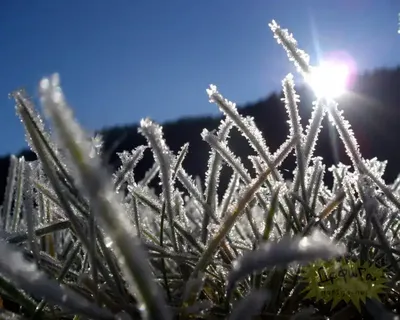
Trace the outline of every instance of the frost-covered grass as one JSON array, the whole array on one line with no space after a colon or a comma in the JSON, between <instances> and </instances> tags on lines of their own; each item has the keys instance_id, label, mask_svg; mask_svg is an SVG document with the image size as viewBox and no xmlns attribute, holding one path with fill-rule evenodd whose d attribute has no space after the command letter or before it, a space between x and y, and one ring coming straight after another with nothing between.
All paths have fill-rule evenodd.
<instances>
[{"instance_id":1,"label":"frost-covered grass","mask_svg":"<svg viewBox=\"0 0 400 320\"><path fill-rule=\"evenodd\" d=\"M199 319L250 319L252 315L261 315L263 319L346 319L357 318L394 319L399 303L399 228L399 181L389 186L382 179L386 162L364 159L359 150L353 132L334 101L324 98L316 99L307 128L302 127L297 107L298 99L291 74L283 80L284 101L281 106L287 109L290 126L288 137L277 151L269 150L267 142L251 118L240 116L234 103L225 99L212 84L207 91L210 102L215 103L225 116L215 132L204 130L200 135L210 147L209 164L202 187L181 166L191 145L185 144L177 155L171 151L163 137L162 127L147 118L141 121L139 130L149 144L120 154L121 166L111 177L101 163L101 138L87 135L74 119L61 90L58 75L40 81L40 97L44 113L52 123L51 130L46 130L39 114L24 91L13 92L17 112L26 130L27 141L39 160L30 163L12 156L7 188L1 214L2 240L0 244L0 296L20 305L20 319ZM374 261L377 266L387 266L388 290L377 300L367 299L362 305L361 315L352 304L339 303L333 310L323 302L306 299L299 271L302 265L317 260L343 257L363 262ZM321 158L314 155L322 120L327 114L338 131L353 165L338 164L327 170ZM308 57L288 32L273 22L269 25L274 35L304 77L310 72ZM256 174L252 173L229 148L230 130L239 130L254 150L250 158ZM145 152L152 152L155 166L138 182L133 171ZM286 158L294 153L297 165L290 183L282 178L281 169ZM219 175L224 166L231 167L233 174L225 191L219 188ZM158 176L163 186L159 195L148 186ZM324 184L324 174L333 174L334 182L332 188ZM11 319L13 315L0 313L4 319Z\"/></svg>"}]
</instances>

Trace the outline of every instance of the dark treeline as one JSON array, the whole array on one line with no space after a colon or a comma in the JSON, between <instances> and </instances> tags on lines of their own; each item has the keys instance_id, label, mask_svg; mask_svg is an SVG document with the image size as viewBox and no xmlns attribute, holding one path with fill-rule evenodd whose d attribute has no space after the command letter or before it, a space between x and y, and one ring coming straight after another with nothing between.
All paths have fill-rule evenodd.
<instances>
[{"instance_id":1,"label":"dark treeline","mask_svg":"<svg viewBox=\"0 0 400 320\"><path fill-rule=\"evenodd\" d=\"M351 124L364 158L368 159L376 157L380 160L388 160L385 178L388 182L392 182L400 171L400 68L389 70L382 69L363 75L356 79L352 91L338 99L340 109L344 110L344 116ZM189 142L189 152L183 164L189 174L203 178L206 168L210 149L207 143L203 141L200 135L204 127L210 130L217 129L221 117L198 117L196 118L186 118L163 124L164 135L169 146L175 153L181 148L184 143ZM280 94L274 93L264 100L238 108L242 115L253 116L257 125L263 133L271 152L275 151L286 138L288 133L287 115ZM125 150L131 150L139 145L146 144L145 140L138 132L138 124L109 128L101 130L104 140L104 148L105 154L110 153L108 164L111 170L115 170L119 164L116 153ZM349 164L349 160L344 150L338 135L326 116L322 127L315 155L323 157L325 163L328 167L339 161ZM248 156L254 154L242 136L234 129L231 134L229 144L232 149L249 168ZM298 92L301 100L299 104L301 118L305 128L311 115L313 96L306 88L299 87ZM0 198L2 203L9 163L9 156L5 156L0 159ZM148 149L143 158L134 172L139 180L144 173L153 163L152 153ZM288 178L294 167L294 155L282 165L287 170ZM23 156L28 160L34 160L35 156L32 152L25 150L18 155ZM231 172L228 169L224 168L221 178L224 185Z\"/></svg>"}]
</instances>

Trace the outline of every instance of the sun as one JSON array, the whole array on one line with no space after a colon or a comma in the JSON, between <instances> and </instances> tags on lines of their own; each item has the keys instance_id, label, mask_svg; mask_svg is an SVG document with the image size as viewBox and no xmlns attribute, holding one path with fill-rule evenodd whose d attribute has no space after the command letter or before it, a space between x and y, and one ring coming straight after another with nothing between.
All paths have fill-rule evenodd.
<instances>
[{"instance_id":1,"label":"sun","mask_svg":"<svg viewBox=\"0 0 400 320\"><path fill-rule=\"evenodd\" d=\"M321 65L312 68L310 74L306 76L306 81L310 86L318 98L336 98L346 92L347 87L350 75L350 69L348 65L343 62L329 61L324 61L319 64Z\"/></svg>"}]
</instances>

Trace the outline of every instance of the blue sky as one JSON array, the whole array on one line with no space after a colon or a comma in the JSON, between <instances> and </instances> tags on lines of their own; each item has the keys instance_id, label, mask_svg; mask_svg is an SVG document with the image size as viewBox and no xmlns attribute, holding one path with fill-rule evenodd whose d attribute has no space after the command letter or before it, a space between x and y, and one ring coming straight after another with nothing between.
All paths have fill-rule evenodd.
<instances>
[{"instance_id":1,"label":"blue sky","mask_svg":"<svg viewBox=\"0 0 400 320\"><path fill-rule=\"evenodd\" d=\"M342 51L353 57L360 71L383 66L391 67L400 65L400 36L397 32L400 1L396 0L212 0L145 0L34 0L6 0L0 2L0 125L2 132L0 136L0 154L19 152L26 145L21 125L15 114L13 102L8 99L8 93L17 87L25 86L33 96L37 96L37 85L40 78L55 72L60 72L64 92L80 123L90 130L121 124L134 123L147 116L161 122L187 116L219 113L216 106L208 103L205 90L210 83L216 84L223 95L239 104L256 101L269 95L272 91L280 89L281 79L294 69L272 36L267 24L273 19L293 32L301 47L311 55L313 61L321 54Z\"/></svg>"}]
</instances>

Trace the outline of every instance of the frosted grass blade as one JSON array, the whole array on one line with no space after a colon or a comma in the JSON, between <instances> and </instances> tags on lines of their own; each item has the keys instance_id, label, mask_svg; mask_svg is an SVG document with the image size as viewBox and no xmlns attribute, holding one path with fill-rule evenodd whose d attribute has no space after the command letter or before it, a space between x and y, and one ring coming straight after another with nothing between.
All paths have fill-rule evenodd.
<instances>
[{"instance_id":1,"label":"frosted grass blade","mask_svg":"<svg viewBox=\"0 0 400 320\"><path fill-rule=\"evenodd\" d=\"M253 183L248 186L243 195L233 209L226 219L221 225L219 229L215 234L213 238L211 239L192 273L191 277L197 277L198 273L205 270L209 262L213 255L218 249L222 241L227 235L231 229L250 201L254 198L256 193L264 182L265 182L271 172L272 169L268 168L266 171L259 175L259 176ZM282 157L286 157L288 153L288 150L292 150L295 143L295 139L292 139L291 143L288 144L286 149L281 152ZM275 160L274 167L276 162L278 165L282 160L279 156Z\"/></svg>"},{"instance_id":2,"label":"frosted grass blade","mask_svg":"<svg viewBox=\"0 0 400 320\"><path fill-rule=\"evenodd\" d=\"M227 288L228 296L233 287L234 283L246 276L252 272L260 271L265 268L275 266L284 267L293 262L305 263L313 261L317 259L328 259L342 255L346 252L344 245L336 245L320 232L315 231L310 236L304 237L297 236L292 238L286 237L278 242L268 242L261 245L257 250L246 253L241 257L235 261L234 266L228 277L228 284Z\"/></svg>"},{"instance_id":3,"label":"frosted grass blade","mask_svg":"<svg viewBox=\"0 0 400 320\"><path fill-rule=\"evenodd\" d=\"M252 118L243 118L237 111L235 103L229 101L222 96L218 91L216 85L210 85L210 89L207 89L207 93L209 97L210 102L215 102L219 107L232 121L248 140L250 145L260 156L265 162L272 171L272 177L278 181L283 180L279 173L276 169L272 168L273 162L272 158L261 132L256 126Z\"/></svg>"},{"instance_id":4,"label":"frosted grass blade","mask_svg":"<svg viewBox=\"0 0 400 320\"><path fill-rule=\"evenodd\" d=\"M309 55L305 52L297 47L297 42L293 36L289 33L287 29L283 29L277 24L275 20L272 20L269 26L274 35L274 38L277 40L278 44L281 44L285 50L290 61L292 61L297 69L298 72L304 75L309 73L310 71L309 59L310 59Z\"/></svg>"},{"instance_id":5,"label":"frosted grass blade","mask_svg":"<svg viewBox=\"0 0 400 320\"><path fill-rule=\"evenodd\" d=\"M121 158L122 165L121 167L115 175L115 182L114 180L115 189L118 191L123 183L126 181L128 173L129 175L136 165L143 157L144 151L145 151L147 147L145 146L139 146L129 154L124 152L119 154L120 160Z\"/></svg>"},{"instance_id":6,"label":"frosted grass blade","mask_svg":"<svg viewBox=\"0 0 400 320\"><path fill-rule=\"evenodd\" d=\"M214 213L216 213L218 202L217 191L219 183L219 178L222 166L222 157L212 148L208 162L208 169L206 173L205 179L206 191L205 189L207 203L210 207L210 210ZM226 141L229 135L230 130L232 127L232 123L229 118L221 122L217 136L218 136L219 141ZM202 232L201 239L204 244L206 243L208 236L208 226L210 218L209 215L204 215L202 226Z\"/></svg>"},{"instance_id":7,"label":"frosted grass blade","mask_svg":"<svg viewBox=\"0 0 400 320\"><path fill-rule=\"evenodd\" d=\"M57 231L68 229L71 227L71 222L68 220L63 220L52 223L46 225L35 229L35 236L38 238ZM6 236L5 239L8 243L12 243L16 244L21 243L28 240L28 235L24 232L15 232L17 233L13 233Z\"/></svg>"},{"instance_id":8,"label":"frosted grass blade","mask_svg":"<svg viewBox=\"0 0 400 320\"><path fill-rule=\"evenodd\" d=\"M165 306L163 298L159 295L159 290L149 271L147 255L141 246L138 239L134 234L134 228L124 216L124 210L121 206L118 197L114 192L111 182L102 166L98 157L89 158L90 150L88 143L82 130L72 117L71 111L66 104L59 83L58 75L54 75L51 79L46 78L41 81L40 90L43 107L54 125L60 145L68 152L71 162L74 166L73 173L79 189L89 197L93 210L106 230L111 240L111 244L116 254L118 261L126 279L129 283L132 294L139 300L144 318L154 319L169 319L170 315Z\"/></svg>"},{"instance_id":9,"label":"frosted grass blade","mask_svg":"<svg viewBox=\"0 0 400 320\"><path fill-rule=\"evenodd\" d=\"M285 107L289 116L290 122L290 136L295 136L297 137L295 149L296 153L296 159L297 163L296 170L296 176L299 175L300 184L304 200L307 201L307 196L305 184L305 178L306 160L303 145L303 129L301 125L297 102L300 102L299 97L296 93L294 86L293 75L289 74L283 81L282 85L283 87ZM298 185L294 184L294 192L297 192Z\"/></svg>"},{"instance_id":10,"label":"frosted grass blade","mask_svg":"<svg viewBox=\"0 0 400 320\"><path fill-rule=\"evenodd\" d=\"M37 298L43 298L52 303L93 318L106 320L113 319L112 315L108 310L100 308L89 302L84 298L73 291L60 285L54 280L47 278L43 272L39 271L35 265L26 261L23 257L22 253L13 249L3 241L0 241L0 272L12 280L15 285L31 294Z\"/></svg>"},{"instance_id":11,"label":"frosted grass blade","mask_svg":"<svg viewBox=\"0 0 400 320\"><path fill-rule=\"evenodd\" d=\"M18 164L18 160L13 154L10 158L10 162L6 184L5 194L3 199L3 206L1 210L1 214L0 216L3 230L8 231L8 227L9 221L8 221L11 217L11 208L13 200L13 195L15 190L15 186Z\"/></svg>"},{"instance_id":12,"label":"frosted grass blade","mask_svg":"<svg viewBox=\"0 0 400 320\"><path fill-rule=\"evenodd\" d=\"M278 209L278 200L279 192L281 188L281 185L278 185L274 191L271 198L270 206L267 216L266 214L266 219L265 226L263 234L263 240L268 242L273 225L273 219Z\"/></svg>"},{"instance_id":13,"label":"frosted grass blade","mask_svg":"<svg viewBox=\"0 0 400 320\"><path fill-rule=\"evenodd\" d=\"M24 180L25 182L25 160L23 157L18 159L17 173L17 177L15 195L14 207L12 223L11 223L10 227L13 232L17 231L20 222L20 218L23 202Z\"/></svg>"},{"instance_id":14,"label":"frosted grass blade","mask_svg":"<svg viewBox=\"0 0 400 320\"><path fill-rule=\"evenodd\" d=\"M155 160L159 164L160 170L160 179L162 183L163 200L166 216L167 214L172 239L172 243L175 251L178 251L178 247L177 243L175 230L173 224L174 217L173 202L173 196L174 188L173 179L172 156L170 151L166 144L163 136L162 127L155 123L149 119L142 119L140 123L139 133L140 133L146 138L151 149Z\"/></svg>"}]
</instances>

